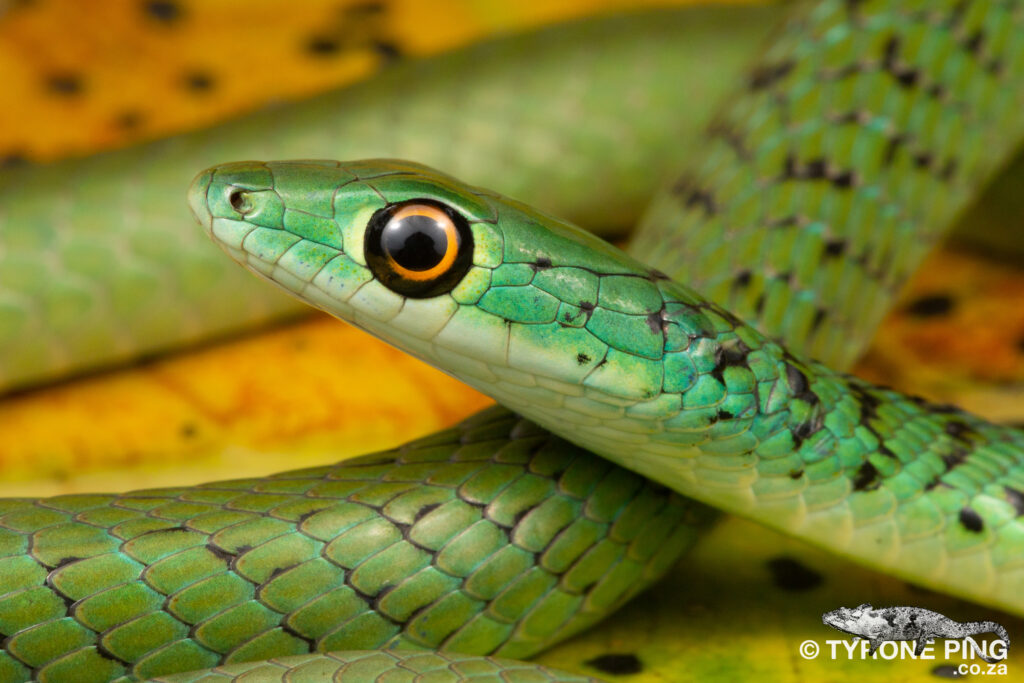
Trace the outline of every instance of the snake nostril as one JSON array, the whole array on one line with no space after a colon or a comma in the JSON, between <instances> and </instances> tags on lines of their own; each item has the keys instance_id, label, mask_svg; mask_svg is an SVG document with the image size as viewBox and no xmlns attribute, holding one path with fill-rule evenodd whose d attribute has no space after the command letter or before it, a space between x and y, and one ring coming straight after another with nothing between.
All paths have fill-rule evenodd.
<instances>
[{"instance_id":1,"label":"snake nostril","mask_svg":"<svg viewBox=\"0 0 1024 683\"><path fill-rule=\"evenodd\" d=\"M253 207L249 194L250 193L240 190L234 190L229 195L228 200L233 209L238 213L243 215L251 211Z\"/></svg>"}]
</instances>

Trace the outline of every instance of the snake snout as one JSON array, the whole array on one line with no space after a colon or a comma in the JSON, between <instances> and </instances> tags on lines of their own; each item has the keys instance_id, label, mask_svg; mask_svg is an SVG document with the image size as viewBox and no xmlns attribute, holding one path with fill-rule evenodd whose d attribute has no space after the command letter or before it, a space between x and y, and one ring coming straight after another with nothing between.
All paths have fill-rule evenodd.
<instances>
[{"instance_id":1,"label":"snake snout","mask_svg":"<svg viewBox=\"0 0 1024 683\"><path fill-rule=\"evenodd\" d=\"M213 176L212 168L198 174L192 181L188 190L188 203L193 216L198 223L210 234L212 217L208 204L207 195Z\"/></svg>"}]
</instances>

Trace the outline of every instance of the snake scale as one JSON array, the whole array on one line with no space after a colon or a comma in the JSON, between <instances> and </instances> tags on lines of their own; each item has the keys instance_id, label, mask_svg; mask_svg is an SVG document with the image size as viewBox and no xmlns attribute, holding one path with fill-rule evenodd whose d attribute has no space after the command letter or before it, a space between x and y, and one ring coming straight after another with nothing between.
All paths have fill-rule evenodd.
<instances>
[{"instance_id":1,"label":"snake scale","mask_svg":"<svg viewBox=\"0 0 1024 683\"><path fill-rule=\"evenodd\" d=\"M496 660L416 653L303 653L403 646L522 658L592 623L652 581L685 550L710 514L637 474L916 582L1016 612L1024 612L1024 433L863 382L802 354L845 368L902 282L979 186L1018 144L1024 73L1024 14L1019 2L825 0L794 13L710 127L703 150L648 212L628 255L550 215L422 166L399 161L230 163L199 174L189 195L194 214L228 255L302 299L368 330L490 393L532 422L497 408L408 446L335 466L182 489L2 502L1 678L5 680L240 679L455 680L572 680L571 676ZM168 676L213 665L216 672Z\"/></svg>"}]
</instances>

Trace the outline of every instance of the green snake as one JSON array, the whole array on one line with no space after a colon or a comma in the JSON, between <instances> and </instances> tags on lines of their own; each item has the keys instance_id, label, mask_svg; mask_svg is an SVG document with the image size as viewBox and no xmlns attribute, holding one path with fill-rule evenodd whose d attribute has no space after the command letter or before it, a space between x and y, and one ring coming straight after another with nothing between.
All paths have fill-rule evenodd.
<instances>
[{"instance_id":1,"label":"green snake","mask_svg":"<svg viewBox=\"0 0 1024 683\"><path fill-rule=\"evenodd\" d=\"M220 665L217 674L188 674L172 680L225 680L244 675L412 680L417 671L458 678L478 671L499 681L501 665L537 680L562 674L449 654L342 652L396 646L523 658L591 624L651 582L685 550L709 515L703 506L675 496L650 480L919 583L1018 613L1024 612L1024 433L864 382L827 367L846 367L900 284L971 196L1019 142L1024 49L1022 9L1014 2L899 3L826 0L793 15L717 116L692 167L652 204L628 255L560 219L414 163L394 161L229 163L199 174L189 191L193 214L231 257L307 302L349 321L475 385L530 420L493 408L456 428L389 452L334 466L190 488L2 502L1 678L43 680L144 678Z\"/></svg>"}]
</instances>

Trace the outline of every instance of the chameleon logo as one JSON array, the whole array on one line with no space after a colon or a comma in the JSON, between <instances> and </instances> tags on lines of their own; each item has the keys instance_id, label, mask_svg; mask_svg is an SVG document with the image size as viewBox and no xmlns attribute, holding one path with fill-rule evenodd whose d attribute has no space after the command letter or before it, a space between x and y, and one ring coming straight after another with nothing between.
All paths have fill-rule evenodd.
<instances>
[{"instance_id":1,"label":"chameleon logo","mask_svg":"<svg viewBox=\"0 0 1024 683\"><path fill-rule=\"evenodd\" d=\"M916 641L915 655L920 655L929 641L934 638L961 639L984 633L995 633L1008 649L1010 640L1007 632L1003 626L993 621L969 622L958 622L936 612L916 607L900 606L875 609L866 603L853 608L842 607L822 615L823 623L840 631L866 639L870 642L869 655L873 655L882 643L890 641ZM975 651L985 662L994 663L1001 660L987 656L971 641Z\"/></svg>"}]
</instances>

